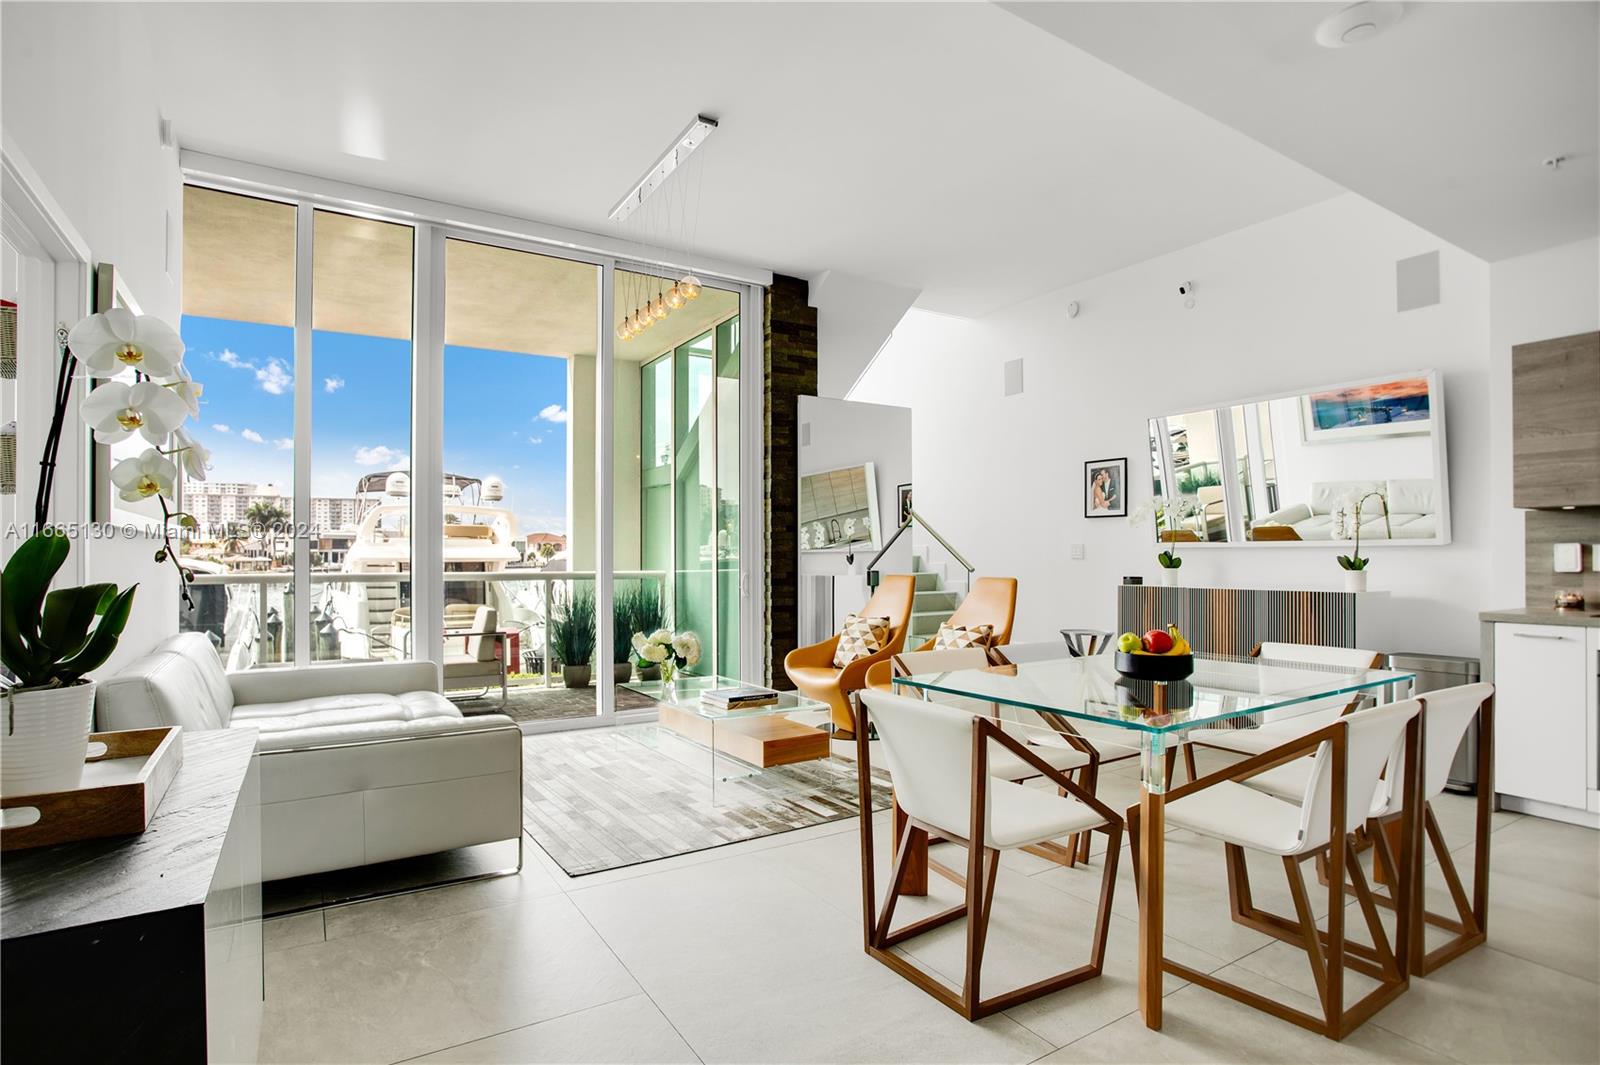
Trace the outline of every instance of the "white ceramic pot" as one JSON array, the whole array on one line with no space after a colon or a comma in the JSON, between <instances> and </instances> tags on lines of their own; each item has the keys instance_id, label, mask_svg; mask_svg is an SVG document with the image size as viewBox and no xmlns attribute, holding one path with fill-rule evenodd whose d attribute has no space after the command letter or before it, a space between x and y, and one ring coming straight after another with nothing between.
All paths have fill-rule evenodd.
<instances>
[{"instance_id":1,"label":"white ceramic pot","mask_svg":"<svg viewBox=\"0 0 1600 1065\"><path fill-rule=\"evenodd\" d=\"M1350 592L1363 592L1367 590L1367 570L1345 570L1345 591Z\"/></svg>"},{"instance_id":2,"label":"white ceramic pot","mask_svg":"<svg viewBox=\"0 0 1600 1065\"><path fill-rule=\"evenodd\" d=\"M82 779L93 710L95 686L92 681L64 687L11 692L0 703L0 795L13 796L77 788Z\"/></svg>"},{"instance_id":3,"label":"white ceramic pot","mask_svg":"<svg viewBox=\"0 0 1600 1065\"><path fill-rule=\"evenodd\" d=\"M1179 587L1179 570L1176 568L1170 568L1162 567L1160 574L1160 582L1163 587Z\"/></svg>"}]
</instances>

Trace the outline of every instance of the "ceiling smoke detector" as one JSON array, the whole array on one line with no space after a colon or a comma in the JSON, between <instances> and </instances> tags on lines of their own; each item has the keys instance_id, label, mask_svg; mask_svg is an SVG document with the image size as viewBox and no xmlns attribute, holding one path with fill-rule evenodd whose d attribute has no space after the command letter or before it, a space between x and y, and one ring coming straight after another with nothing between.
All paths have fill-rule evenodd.
<instances>
[{"instance_id":1,"label":"ceiling smoke detector","mask_svg":"<svg viewBox=\"0 0 1600 1065\"><path fill-rule=\"evenodd\" d=\"M1370 0L1348 7L1324 20L1317 28L1315 38L1318 44L1327 48L1342 48L1368 42L1398 22L1403 14L1404 4L1397 2L1383 2L1379 0Z\"/></svg>"}]
</instances>

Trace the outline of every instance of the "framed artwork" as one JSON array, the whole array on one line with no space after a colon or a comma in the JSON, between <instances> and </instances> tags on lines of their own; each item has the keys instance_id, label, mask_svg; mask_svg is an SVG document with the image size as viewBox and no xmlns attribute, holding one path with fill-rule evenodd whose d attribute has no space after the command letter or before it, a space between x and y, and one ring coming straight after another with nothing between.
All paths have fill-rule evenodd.
<instances>
[{"instance_id":1,"label":"framed artwork","mask_svg":"<svg viewBox=\"0 0 1600 1065\"><path fill-rule=\"evenodd\" d=\"M898 525L903 526L909 519L913 508L912 495L912 487L910 483L897 485L897 513Z\"/></svg>"},{"instance_id":2,"label":"framed artwork","mask_svg":"<svg viewBox=\"0 0 1600 1065\"><path fill-rule=\"evenodd\" d=\"M1113 459L1092 460L1085 462L1085 495L1084 500L1085 518L1126 517L1128 512L1126 495L1128 464L1127 457Z\"/></svg>"},{"instance_id":3,"label":"framed artwork","mask_svg":"<svg viewBox=\"0 0 1600 1065\"><path fill-rule=\"evenodd\" d=\"M1309 393L1301 397L1302 432L1305 443L1321 443L1353 438L1402 435L1427 435L1431 430L1431 400L1428 377L1414 376L1376 383Z\"/></svg>"}]
</instances>

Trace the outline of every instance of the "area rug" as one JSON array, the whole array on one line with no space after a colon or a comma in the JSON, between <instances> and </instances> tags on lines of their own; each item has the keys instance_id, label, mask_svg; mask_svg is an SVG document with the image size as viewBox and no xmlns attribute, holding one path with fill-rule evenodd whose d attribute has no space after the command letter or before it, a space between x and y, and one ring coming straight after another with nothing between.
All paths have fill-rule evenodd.
<instances>
[{"instance_id":1,"label":"area rug","mask_svg":"<svg viewBox=\"0 0 1600 1065\"><path fill-rule=\"evenodd\" d=\"M527 736L524 740L524 830L571 876L581 876L858 816L857 780L853 761L835 758L761 770L748 777L718 780L713 803L707 749L652 723ZM887 775L876 771L873 789L874 809L887 809L891 797ZM724 773L750 770L737 763L720 758Z\"/></svg>"}]
</instances>

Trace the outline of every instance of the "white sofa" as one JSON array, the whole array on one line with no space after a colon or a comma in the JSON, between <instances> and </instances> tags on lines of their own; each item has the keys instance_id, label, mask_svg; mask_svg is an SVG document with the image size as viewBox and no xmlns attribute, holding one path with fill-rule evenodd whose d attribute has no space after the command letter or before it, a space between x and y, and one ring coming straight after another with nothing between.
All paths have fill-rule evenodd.
<instances>
[{"instance_id":1,"label":"white sofa","mask_svg":"<svg viewBox=\"0 0 1600 1065\"><path fill-rule=\"evenodd\" d=\"M1334 540L1333 513L1350 495L1363 496L1370 492L1381 492L1387 499L1390 511L1389 524L1393 539L1429 539L1438 536L1438 503L1435 483L1429 479L1391 479L1384 481L1340 481L1312 483L1309 502L1291 505L1263 516L1256 525L1291 525L1302 540ZM1362 506L1361 534L1364 542L1382 540L1387 538L1382 507L1376 499L1369 499Z\"/></svg>"},{"instance_id":2,"label":"white sofa","mask_svg":"<svg viewBox=\"0 0 1600 1065\"><path fill-rule=\"evenodd\" d=\"M209 640L198 632L168 637L147 656L97 685L96 727L109 731L181 724L185 729L250 728L260 731L263 878L269 880L352 867L521 837L521 731L504 715L465 716L441 694L440 667L430 662L371 663L227 674Z\"/></svg>"}]
</instances>

